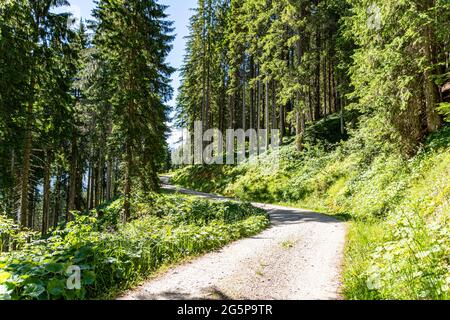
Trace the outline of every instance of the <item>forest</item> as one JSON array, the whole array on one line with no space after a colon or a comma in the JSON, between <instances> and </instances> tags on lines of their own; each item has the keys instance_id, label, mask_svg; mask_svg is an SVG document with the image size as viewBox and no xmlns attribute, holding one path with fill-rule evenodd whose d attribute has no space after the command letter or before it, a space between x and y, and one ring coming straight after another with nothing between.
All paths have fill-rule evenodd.
<instances>
[{"instance_id":1,"label":"forest","mask_svg":"<svg viewBox=\"0 0 450 320\"><path fill-rule=\"evenodd\" d=\"M168 107L174 91L170 84L176 70L166 61L176 34L163 0L96 0L91 20L70 24L71 13L55 13L56 8L70 4L65 0L0 0L0 299L110 299L144 281L162 266L221 248L230 242L255 235L270 227L270 218L264 210L251 205L251 201L307 209L332 216L347 225L340 293L347 299L450 299L450 2L446 0L198 0L191 13L176 107ZM239 165L171 165L171 153L178 147L169 145L170 126L193 131L195 121L201 121L203 130L251 129L281 132L278 170L264 170L274 161L270 152L260 155L257 163L249 161ZM189 195L173 194L159 184L163 173L173 185L241 200L218 202ZM74 290L66 286L67 267L81 265L82 284Z\"/></svg>"}]
</instances>

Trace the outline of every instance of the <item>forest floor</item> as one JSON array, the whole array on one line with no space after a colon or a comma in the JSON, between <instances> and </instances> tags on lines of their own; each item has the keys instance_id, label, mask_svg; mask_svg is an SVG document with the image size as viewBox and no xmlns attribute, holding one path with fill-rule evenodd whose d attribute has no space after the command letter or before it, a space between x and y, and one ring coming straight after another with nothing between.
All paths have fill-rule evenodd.
<instances>
[{"instance_id":1,"label":"forest floor","mask_svg":"<svg viewBox=\"0 0 450 320\"><path fill-rule=\"evenodd\" d=\"M346 233L345 223L328 216L302 210L272 205L253 203L253 205L266 210L270 215L272 226L256 236L235 242L221 249L177 266L134 289L127 292L118 299L127 300L182 299L242 299L269 300L273 299L296 300L310 299L327 300L340 299L341 273ZM230 200L224 197L178 188L167 184L168 178L163 178L163 187L168 190L215 200Z\"/></svg>"}]
</instances>

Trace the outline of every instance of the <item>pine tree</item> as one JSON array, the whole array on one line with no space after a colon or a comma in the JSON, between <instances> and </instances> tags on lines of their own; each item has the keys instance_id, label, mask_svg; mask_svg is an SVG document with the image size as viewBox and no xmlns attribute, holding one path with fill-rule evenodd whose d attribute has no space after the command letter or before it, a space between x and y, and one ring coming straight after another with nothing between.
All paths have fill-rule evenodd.
<instances>
[{"instance_id":1,"label":"pine tree","mask_svg":"<svg viewBox=\"0 0 450 320\"><path fill-rule=\"evenodd\" d=\"M171 23L166 20L165 7L153 1L140 1L106 0L99 2L94 14L98 21L94 43L100 51L103 59L109 63L114 73L112 77L113 85L113 95L111 101L113 109L113 118L115 122L113 129L119 131L125 156L123 160L125 168L123 193L125 198L124 211L126 221L131 217L130 204L133 178L139 178L144 191L158 190L159 184L157 173L157 164L165 149L166 116L167 110L164 103L171 97L171 90L168 78L173 70L166 64L165 59L170 49L170 43L173 39Z\"/></svg>"}]
</instances>

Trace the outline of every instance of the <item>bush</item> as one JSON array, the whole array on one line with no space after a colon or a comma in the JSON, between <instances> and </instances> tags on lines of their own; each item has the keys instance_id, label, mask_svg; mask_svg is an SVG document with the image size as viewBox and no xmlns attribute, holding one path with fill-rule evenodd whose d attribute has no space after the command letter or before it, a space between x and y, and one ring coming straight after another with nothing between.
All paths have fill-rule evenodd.
<instances>
[{"instance_id":1,"label":"bush","mask_svg":"<svg viewBox=\"0 0 450 320\"><path fill-rule=\"evenodd\" d=\"M63 229L55 230L48 239L30 242L23 250L5 253L0 257L0 299L87 299L113 296L121 290L128 288L152 273L164 264L172 263L184 258L216 249L236 239L256 234L268 226L269 220L265 212L250 205L231 202L216 202L174 195L147 197L147 201L134 204L134 214L140 217L124 225L118 223L120 215L119 207L121 199L87 215L79 215ZM81 270L81 285L80 289L70 290L66 284L68 276L67 271L70 266L78 266Z\"/></svg>"}]
</instances>

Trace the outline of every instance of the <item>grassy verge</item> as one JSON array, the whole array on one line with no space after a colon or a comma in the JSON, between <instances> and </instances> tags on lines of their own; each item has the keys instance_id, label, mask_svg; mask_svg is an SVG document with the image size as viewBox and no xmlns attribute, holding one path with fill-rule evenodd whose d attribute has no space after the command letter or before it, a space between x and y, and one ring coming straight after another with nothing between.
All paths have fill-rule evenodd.
<instances>
[{"instance_id":1,"label":"grassy verge","mask_svg":"<svg viewBox=\"0 0 450 320\"><path fill-rule=\"evenodd\" d=\"M316 144L307 146L302 153L295 152L293 144L282 147L279 168L270 172L264 169L271 160L262 156L259 162L243 164L235 168L226 167L211 169L207 167L186 167L174 173L172 181L177 184L248 200L283 204L323 212L328 212L350 221L348 242L346 250L343 288L346 299L449 299L450 292L450 128L446 127L426 141L415 157L406 160L391 145L375 141L370 144L361 143L364 139L355 134L350 140L340 143L333 149ZM184 181L191 181L187 186Z\"/></svg>"},{"instance_id":2,"label":"grassy verge","mask_svg":"<svg viewBox=\"0 0 450 320\"><path fill-rule=\"evenodd\" d=\"M20 250L2 254L0 258L0 299L93 299L114 297L117 293L133 286L143 279L148 278L162 267L202 253L217 249L235 240L256 234L268 226L269 221L266 213L248 204L241 204L233 202L217 202L179 195L154 195L150 197L135 197L133 221L123 224L119 222L122 203L120 199L87 215L79 215L63 229L55 230L48 239L34 241ZM67 285L68 271L75 266L81 270L80 286L70 289Z\"/></svg>"}]
</instances>

